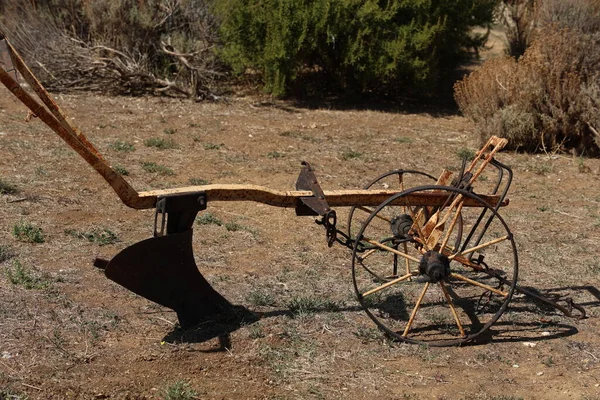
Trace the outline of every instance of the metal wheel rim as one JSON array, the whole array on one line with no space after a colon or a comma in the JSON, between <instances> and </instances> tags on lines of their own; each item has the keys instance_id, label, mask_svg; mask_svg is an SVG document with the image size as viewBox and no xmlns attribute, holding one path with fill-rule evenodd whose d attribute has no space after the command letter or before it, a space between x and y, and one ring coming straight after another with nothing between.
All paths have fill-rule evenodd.
<instances>
[{"instance_id":1,"label":"metal wheel rim","mask_svg":"<svg viewBox=\"0 0 600 400\"><path fill-rule=\"evenodd\" d=\"M505 221L496 210L474 193L450 186L426 185L408 189L391 197L377 207L363 224L354 242L354 246L352 254L352 268L353 286L359 302L366 313L378 327L393 338L407 343L424 344L437 347L461 345L472 342L488 330L502 315L506 310L512 298L518 278L518 258L516 246L513 235ZM357 259L357 253L366 228L380 211L394 201L400 198L419 191L429 191L432 190L441 190L468 197L478 202L492 213L494 219L498 221L509 235L508 242L513 255L512 266L512 277L508 294L497 311L490 320L485 323L478 331L459 338L436 341L427 341L417 340L401 335L389 328L374 315L366 304L359 288L356 277Z\"/></svg>"}]
</instances>

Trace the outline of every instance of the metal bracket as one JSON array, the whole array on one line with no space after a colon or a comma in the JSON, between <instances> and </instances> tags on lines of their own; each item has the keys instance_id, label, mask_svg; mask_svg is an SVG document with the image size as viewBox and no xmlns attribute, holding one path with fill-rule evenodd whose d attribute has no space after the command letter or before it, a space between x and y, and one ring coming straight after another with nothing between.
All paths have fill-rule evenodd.
<instances>
[{"instance_id":1,"label":"metal bracket","mask_svg":"<svg viewBox=\"0 0 600 400\"><path fill-rule=\"evenodd\" d=\"M185 232L191 228L198 212L207 208L207 197L205 191L196 192L181 194L175 194L160 196L157 199L154 222L154 236L157 237L177 233ZM159 214L161 214L160 223L159 222Z\"/></svg>"},{"instance_id":2,"label":"metal bracket","mask_svg":"<svg viewBox=\"0 0 600 400\"><path fill-rule=\"evenodd\" d=\"M299 198L295 209L297 216L315 216L317 215L324 216L331 210L325 198L325 196L319 184L312 168L308 162L304 161L302 163L302 169L296 183L296 189L311 191L314 195Z\"/></svg>"}]
</instances>

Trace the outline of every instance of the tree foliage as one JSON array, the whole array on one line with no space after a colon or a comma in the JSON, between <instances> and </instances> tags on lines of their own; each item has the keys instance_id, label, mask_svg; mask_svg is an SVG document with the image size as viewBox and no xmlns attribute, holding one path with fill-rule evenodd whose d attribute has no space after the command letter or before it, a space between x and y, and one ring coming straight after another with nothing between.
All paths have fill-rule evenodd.
<instances>
[{"instance_id":1,"label":"tree foliage","mask_svg":"<svg viewBox=\"0 0 600 400\"><path fill-rule=\"evenodd\" d=\"M482 47L486 35L471 33L474 26L487 25L491 22L496 0L231 0L218 1L217 14L222 18L221 39L223 44L222 55L238 74L250 71L260 72L267 91L276 94L288 93L302 76L319 76L335 88L361 92L373 90L387 91L410 88L431 93L440 83L465 57L468 51Z\"/></svg>"}]
</instances>

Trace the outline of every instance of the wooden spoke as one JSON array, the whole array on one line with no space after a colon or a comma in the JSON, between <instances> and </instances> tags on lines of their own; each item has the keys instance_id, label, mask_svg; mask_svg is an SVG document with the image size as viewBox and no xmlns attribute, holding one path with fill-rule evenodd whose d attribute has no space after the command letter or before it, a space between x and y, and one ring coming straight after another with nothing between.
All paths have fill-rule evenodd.
<instances>
[{"instance_id":1,"label":"wooden spoke","mask_svg":"<svg viewBox=\"0 0 600 400\"><path fill-rule=\"evenodd\" d=\"M410 271L409 259L405 258L405 265L407 275ZM408 246L406 242L404 244L403 242L404 251L407 255L408 253Z\"/></svg>"},{"instance_id":2,"label":"wooden spoke","mask_svg":"<svg viewBox=\"0 0 600 400\"><path fill-rule=\"evenodd\" d=\"M408 322L402 335L402 336L406 337L413 323L419 308L420 308L421 303L429 287L430 283L428 282L427 282L424 287L412 311Z\"/></svg>"},{"instance_id":3,"label":"wooden spoke","mask_svg":"<svg viewBox=\"0 0 600 400\"><path fill-rule=\"evenodd\" d=\"M450 273L450 276L456 279L463 281L472 285L477 286L484 289L500 295L504 297L508 297L508 293L497 289L490 286L471 279L455 273Z\"/></svg>"},{"instance_id":4,"label":"wooden spoke","mask_svg":"<svg viewBox=\"0 0 600 400\"><path fill-rule=\"evenodd\" d=\"M459 330L462 337L466 336L458 315L454 306L452 300L449 295L448 291L443 281L440 281L440 285L443 293L450 308L452 314L455 320L457 326Z\"/></svg>"},{"instance_id":5,"label":"wooden spoke","mask_svg":"<svg viewBox=\"0 0 600 400\"><path fill-rule=\"evenodd\" d=\"M377 252L377 249L371 249L361 256L359 257L360 261L363 261L370 256L376 252Z\"/></svg>"},{"instance_id":6,"label":"wooden spoke","mask_svg":"<svg viewBox=\"0 0 600 400\"><path fill-rule=\"evenodd\" d=\"M504 236L500 237L479 245L473 247L452 255L448 257L451 261L452 260L458 256L462 256L473 252L490 246L504 241L509 239L510 238L509 234Z\"/></svg>"},{"instance_id":7,"label":"wooden spoke","mask_svg":"<svg viewBox=\"0 0 600 400\"><path fill-rule=\"evenodd\" d=\"M367 213L371 214L374 211L364 206L357 206L356 208ZM391 223L391 221L389 218L382 216L379 213L375 215L375 217L383 220L389 223Z\"/></svg>"},{"instance_id":8,"label":"wooden spoke","mask_svg":"<svg viewBox=\"0 0 600 400\"><path fill-rule=\"evenodd\" d=\"M462 210L462 203L460 203L457 208L454 216L447 230L441 245L440 244L440 249L445 249L447 245L450 238L450 236L453 231L460 216L460 214Z\"/></svg>"},{"instance_id":9,"label":"wooden spoke","mask_svg":"<svg viewBox=\"0 0 600 400\"><path fill-rule=\"evenodd\" d=\"M363 240L382 249L393 253L401 256L409 260L419 263L421 261L418 259L408 254L406 254L397 250L393 248L382 244L376 241L367 238L363 238Z\"/></svg>"},{"instance_id":10,"label":"wooden spoke","mask_svg":"<svg viewBox=\"0 0 600 400\"><path fill-rule=\"evenodd\" d=\"M391 286L408 279L417 274L416 272L414 273L409 273L403 276L388 282L380 286L370 290L362 294L362 298L372 294Z\"/></svg>"}]
</instances>

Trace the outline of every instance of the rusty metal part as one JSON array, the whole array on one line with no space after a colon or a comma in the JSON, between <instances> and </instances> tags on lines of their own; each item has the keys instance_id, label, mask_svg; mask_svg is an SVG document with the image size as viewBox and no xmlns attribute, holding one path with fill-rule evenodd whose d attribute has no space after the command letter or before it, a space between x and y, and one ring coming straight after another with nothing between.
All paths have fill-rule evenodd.
<instances>
[{"instance_id":1,"label":"rusty metal part","mask_svg":"<svg viewBox=\"0 0 600 400\"><path fill-rule=\"evenodd\" d=\"M195 264L192 245L192 237L193 231L191 227L198 212L206 208L206 198L203 192L159 198L160 209L157 214L162 214L160 228L155 226L155 237L137 243L123 250L109 261L97 259L95 265L104 270L108 278L139 295L159 304L172 309L177 313L180 324L184 328L194 325L211 316L228 310L232 305L212 287L201 274Z\"/></svg>"},{"instance_id":2,"label":"rusty metal part","mask_svg":"<svg viewBox=\"0 0 600 400\"><path fill-rule=\"evenodd\" d=\"M297 190L311 191L312 195L299 198L296 207L296 215L301 216L313 216L317 215L324 216L331 210L328 204L325 196L319 184L314 171L308 162L304 161L303 160L301 172L297 180L296 185Z\"/></svg>"},{"instance_id":3,"label":"rusty metal part","mask_svg":"<svg viewBox=\"0 0 600 400\"><path fill-rule=\"evenodd\" d=\"M450 260L445 255L433 250L431 250L424 253L419 264L419 274L427 278L422 282L427 282L436 283L442 281L450 275Z\"/></svg>"},{"instance_id":4,"label":"rusty metal part","mask_svg":"<svg viewBox=\"0 0 600 400\"><path fill-rule=\"evenodd\" d=\"M393 217L390 223L390 228L394 237L397 238L402 238L406 237L409 233L412 226L414 222L411 216L407 214L404 214Z\"/></svg>"}]
</instances>

